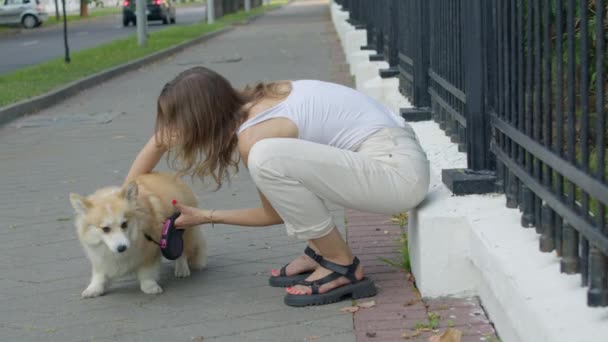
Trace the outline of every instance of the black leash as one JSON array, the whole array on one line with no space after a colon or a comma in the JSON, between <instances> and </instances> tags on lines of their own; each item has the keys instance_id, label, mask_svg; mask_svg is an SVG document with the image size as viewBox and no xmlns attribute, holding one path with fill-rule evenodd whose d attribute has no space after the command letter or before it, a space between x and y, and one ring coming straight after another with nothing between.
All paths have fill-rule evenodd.
<instances>
[{"instance_id":1,"label":"black leash","mask_svg":"<svg viewBox=\"0 0 608 342\"><path fill-rule=\"evenodd\" d=\"M153 239L152 238L151 236L146 233L144 233L145 238L149 241L152 242L160 247L160 244Z\"/></svg>"}]
</instances>

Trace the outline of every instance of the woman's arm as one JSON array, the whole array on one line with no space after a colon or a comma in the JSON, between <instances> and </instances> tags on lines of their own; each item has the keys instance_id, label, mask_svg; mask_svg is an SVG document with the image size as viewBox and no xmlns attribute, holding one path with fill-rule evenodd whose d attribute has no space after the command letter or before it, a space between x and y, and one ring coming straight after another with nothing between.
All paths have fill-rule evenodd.
<instances>
[{"instance_id":1,"label":"woman's arm","mask_svg":"<svg viewBox=\"0 0 608 342\"><path fill-rule=\"evenodd\" d=\"M158 163L160 159L166 151L166 149L163 145L159 145L156 140L155 136L152 136L146 144L139 153L133 163L129 171L125 181L125 185L127 183L139 175L151 172Z\"/></svg>"},{"instance_id":2,"label":"woman's arm","mask_svg":"<svg viewBox=\"0 0 608 342\"><path fill-rule=\"evenodd\" d=\"M185 227L209 223L235 225L253 227L261 227L274 225L283 223L283 221L270 204L263 194L259 192L260 198L263 206L259 208L253 208L230 210L225 210L203 209L185 206L176 203L175 205L181 214L175 223L177 227Z\"/></svg>"}]
</instances>

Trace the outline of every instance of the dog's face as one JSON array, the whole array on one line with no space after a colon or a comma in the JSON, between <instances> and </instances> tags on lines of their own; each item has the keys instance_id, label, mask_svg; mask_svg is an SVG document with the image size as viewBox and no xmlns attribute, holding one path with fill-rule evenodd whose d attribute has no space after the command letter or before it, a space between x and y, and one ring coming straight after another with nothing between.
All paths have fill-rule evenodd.
<instances>
[{"instance_id":1,"label":"dog's face","mask_svg":"<svg viewBox=\"0 0 608 342\"><path fill-rule=\"evenodd\" d=\"M128 250L137 235L137 223L136 216L138 190L136 182L132 182L123 188L107 188L99 190L87 198L74 193L70 193L70 201L77 215L76 224L79 236L82 242L92 246L102 243L106 245L108 249L114 253L122 253Z\"/></svg>"}]
</instances>

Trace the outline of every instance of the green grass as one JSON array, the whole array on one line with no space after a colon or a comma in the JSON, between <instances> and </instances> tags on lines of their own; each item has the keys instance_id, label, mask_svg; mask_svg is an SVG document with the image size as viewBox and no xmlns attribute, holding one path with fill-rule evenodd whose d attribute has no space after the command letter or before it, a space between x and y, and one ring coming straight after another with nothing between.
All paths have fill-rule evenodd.
<instances>
[{"instance_id":1,"label":"green grass","mask_svg":"<svg viewBox=\"0 0 608 342\"><path fill-rule=\"evenodd\" d=\"M411 272L411 262L409 253L408 240L407 232L403 232L400 237L397 241L399 244L398 251L400 256L398 260L393 260L386 258L379 258L384 262L392 266L400 269L406 272ZM391 221L399 225L402 230L404 229L408 221L408 217L406 213L401 213L392 217Z\"/></svg>"},{"instance_id":2,"label":"green grass","mask_svg":"<svg viewBox=\"0 0 608 342\"><path fill-rule=\"evenodd\" d=\"M434 312L429 312L427 315L427 322L420 322L416 323L416 326L415 326L417 330L434 330L438 328L440 323L440 319L441 319L440 315Z\"/></svg>"},{"instance_id":3,"label":"green grass","mask_svg":"<svg viewBox=\"0 0 608 342\"><path fill-rule=\"evenodd\" d=\"M47 62L18 70L14 72L0 76L0 107L42 94L69 83L101 71L139 58L184 42L243 20L278 6L273 5L254 9L248 13L241 12L226 16L217 20L214 24L210 25L199 23L188 26L175 26L159 31L150 33L147 46L143 48L137 47L137 40L135 35L128 38L114 41L97 47L76 52L71 55L72 62L67 64L60 58Z\"/></svg>"}]
</instances>

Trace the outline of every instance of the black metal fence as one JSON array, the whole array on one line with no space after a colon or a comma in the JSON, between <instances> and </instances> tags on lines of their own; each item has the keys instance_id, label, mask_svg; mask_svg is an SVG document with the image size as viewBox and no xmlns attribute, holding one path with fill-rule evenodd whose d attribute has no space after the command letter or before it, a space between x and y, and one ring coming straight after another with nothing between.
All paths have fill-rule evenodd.
<instances>
[{"instance_id":1,"label":"black metal fence","mask_svg":"<svg viewBox=\"0 0 608 342\"><path fill-rule=\"evenodd\" d=\"M520 208L522 227L535 228L540 235L540 251L555 252L561 259L561 272L571 274L580 273L582 286L589 286L587 302L591 306L608 306L608 237L607 214L608 194L606 153L608 146L605 114L608 108L606 97L608 59L606 52L608 0L338 0L345 9L359 8L353 20L358 26L368 30L368 45L398 70L401 91L415 107L429 109L432 117L459 148L467 153L469 172L494 176L494 189L505 193L507 208Z\"/></svg>"}]
</instances>

